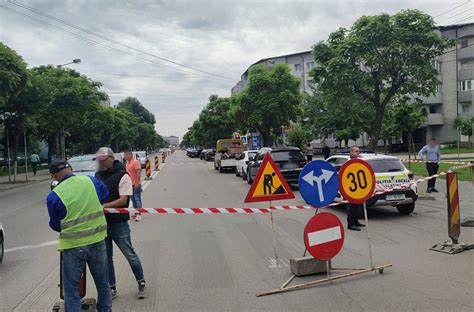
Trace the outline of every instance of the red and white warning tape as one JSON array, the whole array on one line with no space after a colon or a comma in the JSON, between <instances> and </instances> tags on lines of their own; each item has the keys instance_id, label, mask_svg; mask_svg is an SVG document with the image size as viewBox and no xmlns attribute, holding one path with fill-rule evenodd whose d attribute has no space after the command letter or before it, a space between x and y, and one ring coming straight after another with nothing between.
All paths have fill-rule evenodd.
<instances>
[{"instance_id":1,"label":"red and white warning tape","mask_svg":"<svg viewBox=\"0 0 474 312\"><path fill-rule=\"evenodd\" d=\"M294 210L311 209L314 207L302 205L296 205L292 206L286 205L284 206L273 206L270 208L249 208L251 207L235 208L230 207L222 208L196 208L198 207L190 208L104 208L105 213L121 213L164 214L255 214L268 213L272 210Z\"/></svg>"},{"instance_id":2,"label":"red and white warning tape","mask_svg":"<svg viewBox=\"0 0 474 312\"><path fill-rule=\"evenodd\" d=\"M399 159L403 162L421 163L436 163L438 162L434 162L422 160L416 159L401 158ZM439 163L451 164L466 165L471 163L469 162L449 161L447 161L441 160Z\"/></svg>"},{"instance_id":3,"label":"red and white warning tape","mask_svg":"<svg viewBox=\"0 0 474 312\"><path fill-rule=\"evenodd\" d=\"M283 205L279 206L272 206L269 208L252 208L248 207L236 208L231 207L219 208L216 207L212 208L200 208L196 207L190 208L104 208L104 213L124 213L159 214L258 214L269 213L273 210L296 210L315 209L315 207L306 205ZM398 190L403 190L410 187L413 183L417 184L431 179L446 175L448 171L444 171L437 174L427 177L419 179L403 184L396 188L390 188L378 190L374 192L373 196L378 195ZM337 206L348 203L345 199L341 201L335 202L320 208L327 208ZM470 163L469 164L450 168L452 170L470 167L474 166L474 164Z\"/></svg>"}]
</instances>

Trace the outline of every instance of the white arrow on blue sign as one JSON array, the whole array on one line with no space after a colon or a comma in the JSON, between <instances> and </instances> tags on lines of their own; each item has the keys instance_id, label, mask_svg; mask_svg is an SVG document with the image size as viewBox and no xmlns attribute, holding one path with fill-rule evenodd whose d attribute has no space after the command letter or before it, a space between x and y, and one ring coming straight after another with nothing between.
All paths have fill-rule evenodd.
<instances>
[{"instance_id":1,"label":"white arrow on blue sign","mask_svg":"<svg viewBox=\"0 0 474 312\"><path fill-rule=\"evenodd\" d=\"M309 204L315 207L322 207L332 203L338 193L339 185L339 181L336 169L330 164L322 160L316 160L308 163L302 170L299 177L299 191L304 200Z\"/></svg>"}]
</instances>

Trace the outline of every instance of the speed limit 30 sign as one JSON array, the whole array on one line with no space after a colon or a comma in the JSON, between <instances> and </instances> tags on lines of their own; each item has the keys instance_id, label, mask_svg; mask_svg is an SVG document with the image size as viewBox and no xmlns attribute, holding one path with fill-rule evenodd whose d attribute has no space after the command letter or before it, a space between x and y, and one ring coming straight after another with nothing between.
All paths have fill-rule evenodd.
<instances>
[{"instance_id":1,"label":"speed limit 30 sign","mask_svg":"<svg viewBox=\"0 0 474 312\"><path fill-rule=\"evenodd\" d=\"M344 164L339 171L340 192L345 199L351 203L359 204L368 200L372 195L374 191L376 181L374 172L370 165L366 161L359 159L351 159Z\"/></svg>"}]
</instances>

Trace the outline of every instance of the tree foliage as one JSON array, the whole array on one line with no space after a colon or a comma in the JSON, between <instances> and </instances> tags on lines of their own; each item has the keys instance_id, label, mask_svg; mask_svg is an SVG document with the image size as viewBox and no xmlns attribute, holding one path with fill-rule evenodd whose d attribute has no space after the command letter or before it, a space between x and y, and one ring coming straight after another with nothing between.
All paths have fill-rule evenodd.
<instances>
[{"instance_id":1,"label":"tree foliage","mask_svg":"<svg viewBox=\"0 0 474 312\"><path fill-rule=\"evenodd\" d=\"M291 121L295 121L302 113L300 86L300 79L293 76L288 66L284 64L277 64L270 68L260 65L253 66L249 72L248 79L248 83L244 90L236 98L237 107L236 112L236 117L241 128L251 131L258 131L261 135L264 146L271 146L273 139L274 133L279 130L282 126L288 126Z\"/></svg>"},{"instance_id":2,"label":"tree foliage","mask_svg":"<svg viewBox=\"0 0 474 312\"><path fill-rule=\"evenodd\" d=\"M28 79L28 74L26 64L18 54L7 46L0 42L0 112L3 113L8 100L17 95L26 84Z\"/></svg>"},{"instance_id":3,"label":"tree foliage","mask_svg":"<svg viewBox=\"0 0 474 312\"><path fill-rule=\"evenodd\" d=\"M291 129L288 135L288 140L290 145L293 146L297 147L303 150L307 144L311 141L312 136L310 132L304 128L300 126L296 126Z\"/></svg>"},{"instance_id":4,"label":"tree foliage","mask_svg":"<svg viewBox=\"0 0 474 312\"><path fill-rule=\"evenodd\" d=\"M130 112L135 116L137 117L140 122L149 124L154 125L156 121L155 118L154 114L152 113L144 107L138 99L133 97L128 97L118 103L117 108L126 110Z\"/></svg>"},{"instance_id":5,"label":"tree foliage","mask_svg":"<svg viewBox=\"0 0 474 312\"><path fill-rule=\"evenodd\" d=\"M462 117L458 117L454 120L453 124L453 128L455 129L459 129L460 133L465 136L471 137L473 135L474 121L474 117L463 119Z\"/></svg>"},{"instance_id":6,"label":"tree foliage","mask_svg":"<svg viewBox=\"0 0 474 312\"><path fill-rule=\"evenodd\" d=\"M404 10L393 15L383 14L372 16L364 16L358 19L350 29L341 28L329 36L328 40L316 43L313 47L313 54L316 66L311 73L320 91L334 97L350 97L354 95L360 98L365 105L370 106L373 111L372 119L375 121L370 132L371 137L370 146L376 146L380 133L386 108L389 103L403 103L408 101L408 95L427 96L434 93L438 84L437 72L433 64L434 57L442 55L446 48L454 45L454 41L442 37L435 31L435 24L431 16L416 10Z\"/></svg>"}]
</instances>

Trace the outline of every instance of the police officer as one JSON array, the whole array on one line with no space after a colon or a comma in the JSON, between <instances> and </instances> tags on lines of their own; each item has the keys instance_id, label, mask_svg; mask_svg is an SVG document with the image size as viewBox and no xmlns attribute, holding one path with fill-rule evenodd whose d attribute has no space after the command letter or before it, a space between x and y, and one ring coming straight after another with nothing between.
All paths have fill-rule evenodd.
<instances>
[{"instance_id":1,"label":"police officer","mask_svg":"<svg viewBox=\"0 0 474 312\"><path fill-rule=\"evenodd\" d=\"M357 231L361 231L359 227L364 227L365 225L359 222L358 219L359 213L363 208L362 204L353 204L349 203L348 206L347 221L349 230ZM359 158L360 153L360 149L356 146L352 146L350 149L350 158L353 159Z\"/></svg>"},{"instance_id":2,"label":"police officer","mask_svg":"<svg viewBox=\"0 0 474 312\"><path fill-rule=\"evenodd\" d=\"M50 218L49 224L52 229L60 233L58 248L63 254L63 270L65 310L74 312L81 310L81 300L79 292L81 276L87 263L96 286L98 295L97 304L97 311L112 311L112 302L111 293L108 282L107 258L105 241L107 226L103 210L102 202L108 197L107 187L100 181L92 177L86 176L75 176L69 164L63 160L54 160L49 165L49 171L54 180L60 183L50 192L47 198L47 205Z\"/></svg>"}]
</instances>

